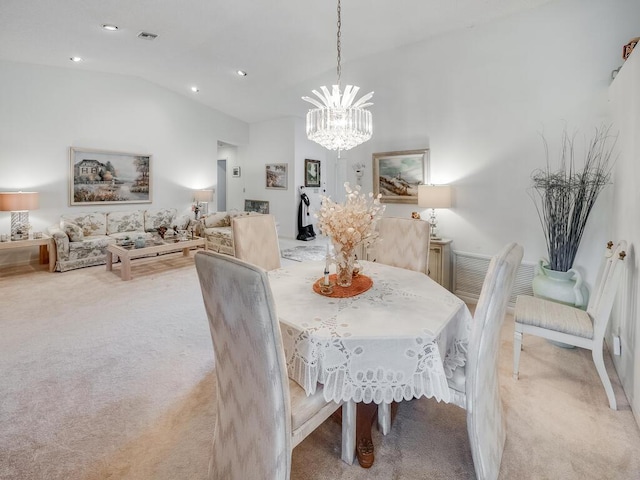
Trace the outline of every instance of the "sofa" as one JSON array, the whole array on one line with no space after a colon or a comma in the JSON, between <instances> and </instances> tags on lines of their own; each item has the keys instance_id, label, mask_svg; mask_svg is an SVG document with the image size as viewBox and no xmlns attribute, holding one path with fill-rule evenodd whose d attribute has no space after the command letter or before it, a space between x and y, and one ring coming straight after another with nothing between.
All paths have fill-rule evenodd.
<instances>
[{"instance_id":1,"label":"sofa","mask_svg":"<svg viewBox=\"0 0 640 480\"><path fill-rule=\"evenodd\" d=\"M55 271L61 272L84 267L106 264L106 247L110 244L126 238L135 239L141 237L148 239L152 238L157 229L162 226L169 228L186 229L191 227L194 222L186 215L178 217L176 209L150 210L72 213L62 215L59 224L48 227L48 232L55 242L56 252Z\"/></svg>"},{"instance_id":2,"label":"sofa","mask_svg":"<svg viewBox=\"0 0 640 480\"><path fill-rule=\"evenodd\" d=\"M246 215L261 215L257 212L237 211L233 210L228 212L227 211L217 212L202 216L199 220L199 224L197 227L197 234L205 238L205 248L212 251L229 255L234 256L234 248L231 230L231 222L234 217Z\"/></svg>"}]
</instances>

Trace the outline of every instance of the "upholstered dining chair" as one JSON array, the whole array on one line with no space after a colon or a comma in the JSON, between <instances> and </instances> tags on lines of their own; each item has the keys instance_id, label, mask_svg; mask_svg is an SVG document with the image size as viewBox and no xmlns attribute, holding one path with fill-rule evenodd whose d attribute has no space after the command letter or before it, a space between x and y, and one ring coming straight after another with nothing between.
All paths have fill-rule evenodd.
<instances>
[{"instance_id":1,"label":"upholstered dining chair","mask_svg":"<svg viewBox=\"0 0 640 480\"><path fill-rule=\"evenodd\" d=\"M617 405L611 382L605 368L603 353L603 341L623 269L627 245L626 241L620 241L614 250L612 250L613 243L609 242L602 261L586 311L570 306L535 297L519 295L516 301L515 312L514 351L513 378L519 379L519 363L524 333L531 334L566 344L591 350L594 363L606 393L611 409L616 410Z\"/></svg>"},{"instance_id":2,"label":"upholstered dining chair","mask_svg":"<svg viewBox=\"0 0 640 480\"><path fill-rule=\"evenodd\" d=\"M375 261L388 265L421 272L428 274L429 239L430 241L429 222L410 218L384 217L378 221L379 241L375 248Z\"/></svg>"},{"instance_id":3,"label":"upholstered dining chair","mask_svg":"<svg viewBox=\"0 0 640 480\"><path fill-rule=\"evenodd\" d=\"M235 257L263 268L268 271L279 268L281 265L279 244L276 227L275 218L273 215L266 214L264 215L252 215L233 217L231 225Z\"/></svg>"},{"instance_id":4,"label":"upholstered dining chair","mask_svg":"<svg viewBox=\"0 0 640 480\"><path fill-rule=\"evenodd\" d=\"M195 263L212 336L217 384L217 421L214 434L212 460L209 467L210 479L223 480L267 479L288 480L290 476L292 449L305 438L341 406L337 403L325 401L320 384L313 395L307 396L302 388L288 378L279 325L266 270L230 256L202 250L195 255ZM349 428L355 429L354 412L342 412L351 416L351 421L343 421L343 439Z\"/></svg>"},{"instance_id":5,"label":"upholstered dining chair","mask_svg":"<svg viewBox=\"0 0 640 480\"><path fill-rule=\"evenodd\" d=\"M511 243L503 248L501 252L493 257L488 268L474 314L465 365L455 369L449 383L453 403L466 410L467 428L477 480L494 480L498 478L506 435L500 395L498 375L498 356L500 348L500 331L504 322L507 306L513 287L517 270L523 255L523 249L519 244Z\"/></svg>"}]
</instances>

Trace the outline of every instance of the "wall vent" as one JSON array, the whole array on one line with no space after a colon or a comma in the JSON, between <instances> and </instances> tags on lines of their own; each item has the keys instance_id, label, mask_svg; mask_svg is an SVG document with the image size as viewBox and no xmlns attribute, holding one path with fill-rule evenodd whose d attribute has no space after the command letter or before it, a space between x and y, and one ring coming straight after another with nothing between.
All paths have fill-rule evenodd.
<instances>
[{"instance_id":1,"label":"wall vent","mask_svg":"<svg viewBox=\"0 0 640 480\"><path fill-rule=\"evenodd\" d=\"M155 40L158 36L157 34L149 33L151 32L146 32L142 31L137 35L138 37L139 38L147 40Z\"/></svg>"},{"instance_id":2,"label":"wall vent","mask_svg":"<svg viewBox=\"0 0 640 480\"><path fill-rule=\"evenodd\" d=\"M466 302L473 303L477 303L485 276L492 256L453 251L453 290L454 294ZM532 282L535 270L535 263L523 262L518 269L512 294L509 300L508 308L514 308L517 295L533 295L532 286Z\"/></svg>"}]
</instances>

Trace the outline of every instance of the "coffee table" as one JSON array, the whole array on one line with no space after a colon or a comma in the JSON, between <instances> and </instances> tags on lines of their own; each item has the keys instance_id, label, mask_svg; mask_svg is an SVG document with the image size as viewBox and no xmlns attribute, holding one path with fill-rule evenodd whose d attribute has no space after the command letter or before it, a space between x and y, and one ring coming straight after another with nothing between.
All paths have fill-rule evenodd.
<instances>
[{"instance_id":1,"label":"coffee table","mask_svg":"<svg viewBox=\"0 0 640 480\"><path fill-rule=\"evenodd\" d=\"M201 247L205 247L205 239L200 237L196 237L186 240L178 240L168 239L157 245L154 241L147 241L146 246L141 248L137 248L133 245L125 246L114 244L108 245L106 251L106 267L107 271L112 271L114 255L120 258L121 262L121 279L124 281L131 279L131 260L136 258L147 257L151 259L157 259L163 253L177 252L182 250L184 256L189 256L190 249Z\"/></svg>"}]
</instances>

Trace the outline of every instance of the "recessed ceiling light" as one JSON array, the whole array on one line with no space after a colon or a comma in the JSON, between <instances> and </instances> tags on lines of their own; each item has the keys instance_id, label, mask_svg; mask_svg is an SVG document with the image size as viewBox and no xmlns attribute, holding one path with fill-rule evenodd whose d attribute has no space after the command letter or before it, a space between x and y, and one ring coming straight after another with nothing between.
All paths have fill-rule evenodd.
<instances>
[{"instance_id":1,"label":"recessed ceiling light","mask_svg":"<svg viewBox=\"0 0 640 480\"><path fill-rule=\"evenodd\" d=\"M196 86L192 86L191 89L192 92L197 93L199 92L199 88Z\"/></svg>"},{"instance_id":2,"label":"recessed ceiling light","mask_svg":"<svg viewBox=\"0 0 640 480\"><path fill-rule=\"evenodd\" d=\"M236 74L237 73L240 76L244 77L247 76L247 72L246 72L242 70L237 70Z\"/></svg>"},{"instance_id":3,"label":"recessed ceiling light","mask_svg":"<svg viewBox=\"0 0 640 480\"><path fill-rule=\"evenodd\" d=\"M112 31L116 31L118 30L118 26L110 24L102 24L101 27L105 30Z\"/></svg>"},{"instance_id":4,"label":"recessed ceiling light","mask_svg":"<svg viewBox=\"0 0 640 480\"><path fill-rule=\"evenodd\" d=\"M76 63L81 62L83 59L81 57L77 56L72 56L74 57L70 57L70 60Z\"/></svg>"}]
</instances>

